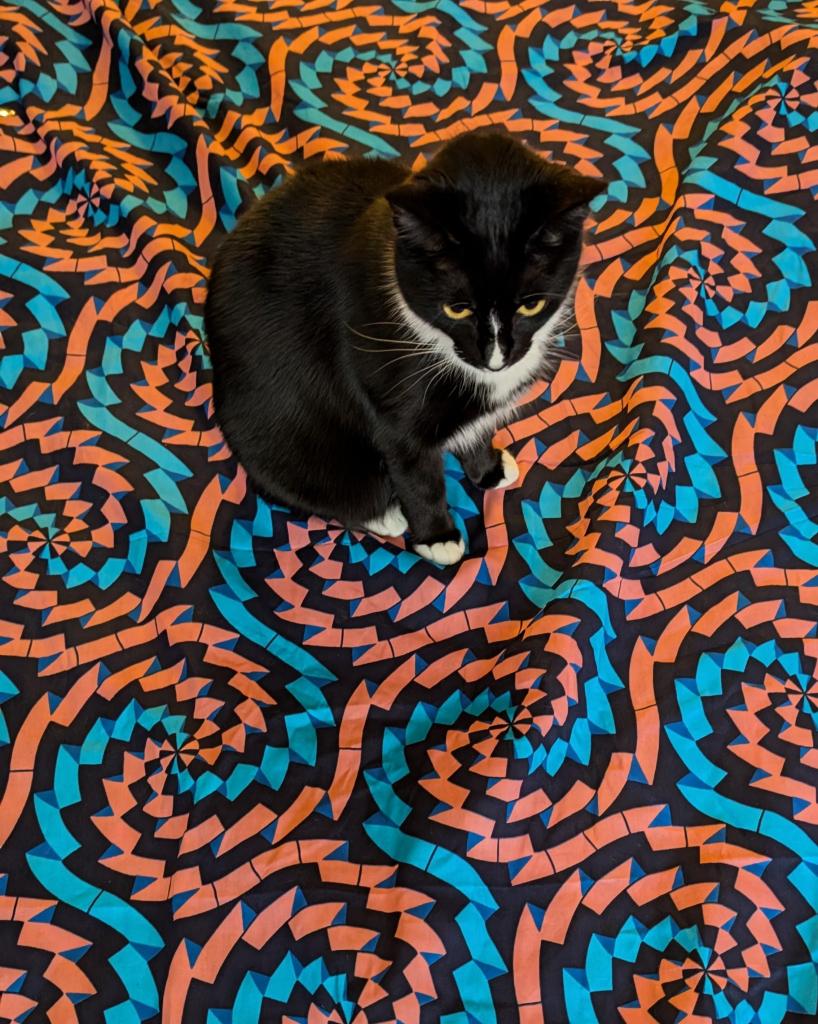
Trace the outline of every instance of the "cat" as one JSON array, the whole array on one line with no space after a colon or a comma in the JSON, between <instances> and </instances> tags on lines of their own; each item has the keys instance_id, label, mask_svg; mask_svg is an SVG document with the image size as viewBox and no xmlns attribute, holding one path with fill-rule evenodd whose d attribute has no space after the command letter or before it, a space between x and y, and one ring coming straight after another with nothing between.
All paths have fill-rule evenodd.
<instances>
[{"instance_id":1,"label":"cat","mask_svg":"<svg viewBox=\"0 0 818 1024\"><path fill-rule=\"evenodd\" d=\"M415 553L443 566L462 559L465 544L447 508L443 451L455 452L471 482L483 489L509 486L519 475L514 457L491 446L495 430L510 419L520 395L557 363L553 340L572 301L589 204L605 185L542 158L509 135L470 133L447 142L418 174L397 162L368 158L309 163L244 214L216 254L207 293L205 327L213 368L215 418L257 492L268 501L389 538L409 532Z\"/></svg>"}]
</instances>

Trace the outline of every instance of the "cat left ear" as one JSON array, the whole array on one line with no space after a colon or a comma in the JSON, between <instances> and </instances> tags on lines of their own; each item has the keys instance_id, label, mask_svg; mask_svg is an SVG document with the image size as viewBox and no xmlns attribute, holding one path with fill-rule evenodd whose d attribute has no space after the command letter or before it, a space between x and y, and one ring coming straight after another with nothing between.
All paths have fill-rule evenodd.
<instances>
[{"instance_id":1,"label":"cat left ear","mask_svg":"<svg viewBox=\"0 0 818 1024\"><path fill-rule=\"evenodd\" d=\"M569 172L562 184L562 202L555 212L559 214L563 214L577 208L583 207L587 208L593 199L603 192L607 187L607 183L599 179L594 179L580 175L575 172Z\"/></svg>"},{"instance_id":2,"label":"cat left ear","mask_svg":"<svg viewBox=\"0 0 818 1024\"><path fill-rule=\"evenodd\" d=\"M555 211L557 218L563 223L580 230L589 212L590 202L606 189L606 183L600 180L572 174L569 186L566 188L562 205Z\"/></svg>"},{"instance_id":3,"label":"cat left ear","mask_svg":"<svg viewBox=\"0 0 818 1024\"><path fill-rule=\"evenodd\" d=\"M540 221L530 238L529 248L554 248L562 244L566 235L580 232L587 217L591 201L606 189L606 183L598 179L588 178L565 168L557 179L544 182L532 204L535 222Z\"/></svg>"},{"instance_id":4,"label":"cat left ear","mask_svg":"<svg viewBox=\"0 0 818 1024\"><path fill-rule=\"evenodd\" d=\"M384 196L391 206L394 226L399 239L414 248L433 253L445 248L448 233L440 221L437 211L441 198L435 188L425 183L410 181Z\"/></svg>"}]
</instances>

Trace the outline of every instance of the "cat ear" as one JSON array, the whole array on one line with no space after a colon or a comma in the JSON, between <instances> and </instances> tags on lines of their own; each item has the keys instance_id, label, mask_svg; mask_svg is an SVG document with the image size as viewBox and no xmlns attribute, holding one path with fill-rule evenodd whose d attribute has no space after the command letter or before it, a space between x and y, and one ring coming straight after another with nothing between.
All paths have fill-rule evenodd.
<instances>
[{"instance_id":1,"label":"cat ear","mask_svg":"<svg viewBox=\"0 0 818 1024\"><path fill-rule=\"evenodd\" d=\"M589 213L590 203L607 188L607 183L598 179L593 179L578 175L572 174L570 184L564 193L564 204L557 209L557 218L562 224L570 228L581 231L584 223Z\"/></svg>"},{"instance_id":2,"label":"cat ear","mask_svg":"<svg viewBox=\"0 0 818 1024\"><path fill-rule=\"evenodd\" d=\"M240 175L238 175L236 184L240 199L239 210L241 213L245 212L255 205L258 200L246 178Z\"/></svg>"},{"instance_id":3,"label":"cat ear","mask_svg":"<svg viewBox=\"0 0 818 1024\"><path fill-rule=\"evenodd\" d=\"M568 235L574 235L581 231L588 214L591 201L604 191L607 186L605 182L583 176L572 170L561 168L559 175L545 180L528 199L535 227L528 242L530 248L539 250L559 247Z\"/></svg>"},{"instance_id":4,"label":"cat ear","mask_svg":"<svg viewBox=\"0 0 818 1024\"><path fill-rule=\"evenodd\" d=\"M399 239L412 247L432 253L440 251L446 246L449 236L439 217L442 198L439 190L428 183L419 181L410 181L388 193L385 197L390 204L395 229Z\"/></svg>"},{"instance_id":5,"label":"cat ear","mask_svg":"<svg viewBox=\"0 0 818 1024\"><path fill-rule=\"evenodd\" d=\"M607 188L607 183L599 179L590 178L571 171L563 177L561 184L562 203L556 212L563 215L578 208L588 208L590 202Z\"/></svg>"}]
</instances>

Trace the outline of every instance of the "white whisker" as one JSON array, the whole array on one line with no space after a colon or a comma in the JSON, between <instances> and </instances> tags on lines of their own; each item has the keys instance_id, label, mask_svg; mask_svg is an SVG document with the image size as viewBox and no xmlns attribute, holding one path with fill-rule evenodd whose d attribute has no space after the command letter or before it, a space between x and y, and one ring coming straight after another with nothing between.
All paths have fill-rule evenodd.
<instances>
[{"instance_id":1,"label":"white whisker","mask_svg":"<svg viewBox=\"0 0 818 1024\"><path fill-rule=\"evenodd\" d=\"M345 326L356 335L367 340L382 342L388 344L410 344L418 348L424 347L422 341L413 337L399 338L385 338L362 333L347 323Z\"/></svg>"},{"instance_id":2,"label":"white whisker","mask_svg":"<svg viewBox=\"0 0 818 1024\"><path fill-rule=\"evenodd\" d=\"M427 384L421 403L421 408L423 407L430 388L433 384L443 376L444 376L448 369L448 367L444 365L439 369L438 373L433 376Z\"/></svg>"},{"instance_id":3,"label":"white whisker","mask_svg":"<svg viewBox=\"0 0 818 1024\"><path fill-rule=\"evenodd\" d=\"M434 364L430 367L424 367L419 370L414 371L403 378L394 385L388 391L384 393L384 397L413 377L430 372L435 369L437 364ZM413 384L419 382L414 380Z\"/></svg>"},{"instance_id":4,"label":"white whisker","mask_svg":"<svg viewBox=\"0 0 818 1024\"><path fill-rule=\"evenodd\" d=\"M396 362L408 358L416 358L421 356L425 353L417 353L413 352L406 355L402 355L397 357L378 367L373 374L377 373Z\"/></svg>"}]
</instances>

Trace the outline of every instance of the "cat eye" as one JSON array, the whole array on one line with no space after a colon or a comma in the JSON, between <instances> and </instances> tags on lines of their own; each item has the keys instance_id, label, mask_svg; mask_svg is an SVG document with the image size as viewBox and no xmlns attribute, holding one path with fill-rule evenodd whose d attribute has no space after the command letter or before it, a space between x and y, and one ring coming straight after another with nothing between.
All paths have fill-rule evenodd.
<instances>
[{"instance_id":1,"label":"cat eye","mask_svg":"<svg viewBox=\"0 0 818 1024\"><path fill-rule=\"evenodd\" d=\"M457 320L464 319L473 314L471 308L464 304L457 304L453 306L444 303L442 308L444 312L450 319Z\"/></svg>"},{"instance_id":2,"label":"cat eye","mask_svg":"<svg viewBox=\"0 0 818 1024\"><path fill-rule=\"evenodd\" d=\"M546 307L546 299L544 298L530 300L521 304L518 308L517 312L524 316L531 317L540 313Z\"/></svg>"}]
</instances>

